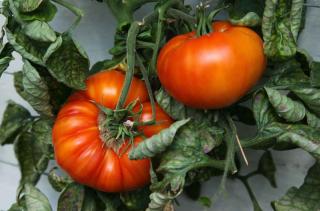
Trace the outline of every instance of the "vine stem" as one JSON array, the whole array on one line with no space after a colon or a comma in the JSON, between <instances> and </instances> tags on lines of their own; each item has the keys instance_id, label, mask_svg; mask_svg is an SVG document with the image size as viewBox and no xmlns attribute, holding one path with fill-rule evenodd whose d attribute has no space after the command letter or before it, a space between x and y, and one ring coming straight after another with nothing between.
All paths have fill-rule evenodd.
<instances>
[{"instance_id":1,"label":"vine stem","mask_svg":"<svg viewBox=\"0 0 320 211\"><path fill-rule=\"evenodd\" d=\"M125 79L124 83L119 100L116 107L116 110L123 108L126 99L130 88L134 73L135 61L135 55L136 51L135 46L136 48L136 42L137 34L138 34L141 23L136 21L133 21L131 25L128 32L128 35L126 43L127 45L127 53L126 58L127 56L127 61L128 69L125 75Z\"/></svg>"},{"instance_id":2,"label":"vine stem","mask_svg":"<svg viewBox=\"0 0 320 211\"><path fill-rule=\"evenodd\" d=\"M252 190L248 182L248 180L249 176L248 178L247 176L243 177L239 176L241 177L238 177L238 178L244 185L246 189L253 204L254 208L255 211L261 211L259 210L263 211L262 210Z\"/></svg>"},{"instance_id":3,"label":"vine stem","mask_svg":"<svg viewBox=\"0 0 320 211\"><path fill-rule=\"evenodd\" d=\"M158 53L160 46L161 39L163 32L163 23L165 14L168 8L176 4L181 5L182 2L179 0L169 0L158 8L157 10L158 14L158 18L156 34L155 45L151 59L150 66L151 64L150 69L152 69L148 71L153 72L155 72L156 68L156 61Z\"/></svg>"},{"instance_id":4,"label":"vine stem","mask_svg":"<svg viewBox=\"0 0 320 211\"><path fill-rule=\"evenodd\" d=\"M116 0L104 0L113 14L114 16L117 20L118 24L117 28L120 29L125 25L134 22L134 18L133 15L135 11L143 5L147 3L155 2L158 0L130 0L126 1Z\"/></svg>"},{"instance_id":5,"label":"vine stem","mask_svg":"<svg viewBox=\"0 0 320 211\"><path fill-rule=\"evenodd\" d=\"M63 0L54 0L52 1L66 8L74 14L77 18L73 24L71 25L67 31L67 33L71 33L79 23L82 18L84 15L83 11L76 7L72 4Z\"/></svg>"},{"instance_id":6,"label":"vine stem","mask_svg":"<svg viewBox=\"0 0 320 211\"><path fill-rule=\"evenodd\" d=\"M189 27L192 26L194 26L196 23L196 18L195 18L192 16L180 10L172 8L170 8L169 10L168 8L167 14L172 16L174 17L178 17L188 23Z\"/></svg>"},{"instance_id":7,"label":"vine stem","mask_svg":"<svg viewBox=\"0 0 320 211\"><path fill-rule=\"evenodd\" d=\"M152 89L151 86L146 69L143 63L139 54L136 55L137 62L140 67L141 73L142 71L143 78L145 82L149 97L150 103L151 103L152 115L152 119L146 122L138 123L138 125L151 125L155 123L156 116L155 107L155 101L153 95Z\"/></svg>"}]
</instances>

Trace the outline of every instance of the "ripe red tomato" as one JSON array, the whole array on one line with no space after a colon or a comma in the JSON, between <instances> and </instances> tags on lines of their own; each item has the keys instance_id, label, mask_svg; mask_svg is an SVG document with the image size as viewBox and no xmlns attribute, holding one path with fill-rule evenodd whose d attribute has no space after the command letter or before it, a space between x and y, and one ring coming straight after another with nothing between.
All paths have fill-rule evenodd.
<instances>
[{"instance_id":1,"label":"ripe red tomato","mask_svg":"<svg viewBox=\"0 0 320 211\"><path fill-rule=\"evenodd\" d=\"M108 108L115 109L116 105L121 94L122 88L124 82L125 76L122 72L114 70L107 71L103 71L89 77L86 83L87 87L86 93L88 97L98 103L103 105ZM146 89L145 85L143 81L136 78L133 78L127 98L125 104L125 106L138 98L140 102L144 102L148 100L148 93Z\"/></svg>"},{"instance_id":2,"label":"ripe red tomato","mask_svg":"<svg viewBox=\"0 0 320 211\"><path fill-rule=\"evenodd\" d=\"M163 86L169 94L179 101L191 107L197 108L208 109L222 108L230 105L238 100L251 88L255 85L261 76L265 68L266 60L263 49L263 42L259 36L252 30L246 27L234 26L227 22L215 22L213 25L213 32L199 37L193 32L177 36L170 40L162 49L159 55L157 63L157 72L160 80Z\"/></svg>"},{"instance_id":3,"label":"ripe red tomato","mask_svg":"<svg viewBox=\"0 0 320 211\"><path fill-rule=\"evenodd\" d=\"M138 128L139 131L143 132L143 133L146 137L150 137L160 132L162 129L167 128L173 123L173 121L170 116L163 111L161 107L157 104L155 106L155 119L156 123L154 125L140 126ZM152 107L150 102L146 102L142 104L142 112L139 119L140 122L147 122L151 120L152 120ZM137 105L134 109L135 112L138 112L140 108L140 105Z\"/></svg>"},{"instance_id":4,"label":"ripe red tomato","mask_svg":"<svg viewBox=\"0 0 320 211\"><path fill-rule=\"evenodd\" d=\"M58 115L53 128L53 142L57 163L76 181L105 192L118 192L131 190L145 185L149 183L150 179L149 171L150 163L149 159L137 160L129 160L128 155L129 149L127 140L119 147L119 154L112 148L106 146L103 141L104 140L103 127L99 124L101 117L101 113L97 106L91 101L95 101L110 108L114 108L119 97L124 78L124 74L120 72L112 70L98 73L90 77L87 81L87 90L84 92L79 92L70 97L67 103L63 106ZM127 103L139 98L141 102L147 101L147 91L141 80L135 78L132 83ZM134 139L135 145L143 140L139 137Z\"/></svg>"}]
</instances>

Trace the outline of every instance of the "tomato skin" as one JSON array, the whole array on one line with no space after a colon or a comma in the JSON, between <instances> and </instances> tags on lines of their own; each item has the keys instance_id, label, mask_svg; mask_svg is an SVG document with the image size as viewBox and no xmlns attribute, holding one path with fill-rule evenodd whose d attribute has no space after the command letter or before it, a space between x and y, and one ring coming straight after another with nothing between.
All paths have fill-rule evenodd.
<instances>
[{"instance_id":1,"label":"tomato skin","mask_svg":"<svg viewBox=\"0 0 320 211\"><path fill-rule=\"evenodd\" d=\"M193 108L210 109L222 108L231 105L241 98L246 92L256 84L264 71L266 64L266 58L263 51L263 42L259 36L252 30L246 27L234 26L227 22L215 22L213 25L214 32L198 37L193 32L177 36L172 39L161 49L157 63L157 72L161 83L168 93L177 100Z\"/></svg>"},{"instance_id":2,"label":"tomato skin","mask_svg":"<svg viewBox=\"0 0 320 211\"><path fill-rule=\"evenodd\" d=\"M121 94L122 89L125 78L125 73L115 70L106 70L108 71L103 71L93 75L88 78L86 82L87 87L86 91L86 95L91 99L98 103L103 105L108 108L115 109L119 98ZM133 78L127 98L125 104L125 106L136 99L138 99L142 103L148 100L148 94L147 90L143 81L136 78Z\"/></svg>"},{"instance_id":3,"label":"tomato skin","mask_svg":"<svg viewBox=\"0 0 320 211\"><path fill-rule=\"evenodd\" d=\"M167 114L166 114L160 106L156 103L155 106L155 118L156 124L152 125L140 126L138 128L139 131L143 132L143 133L146 137L150 137L154 135L155 134L157 134L162 130L169 127L173 122L172 118ZM147 122L151 120L152 120L152 107L150 102L146 102L142 104L142 112L139 119L140 122ZM137 105L134 109L135 112L138 112L140 108L140 105Z\"/></svg>"},{"instance_id":4,"label":"tomato skin","mask_svg":"<svg viewBox=\"0 0 320 211\"><path fill-rule=\"evenodd\" d=\"M129 160L128 155L131 147L127 147L128 140L121 146L118 153L104 145L99 128L99 121L100 109L91 101L97 101L102 104L111 106L111 108L115 107L122 85L124 78L122 73L115 71L108 71L99 73L90 77L87 81L87 90L74 93L68 100L59 112L53 128L52 135L56 161L75 181L105 192L118 192L127 191L142 187L150 182L150 174L149 176L150 163L150 159L136 160ZM131 88L129 99L127 103L138 98L142 101L147 99L147 92L142 84L141 80L134 78ZM134 138L134 146L143 140L141 137Z\"/></svg>"}]
</instances>

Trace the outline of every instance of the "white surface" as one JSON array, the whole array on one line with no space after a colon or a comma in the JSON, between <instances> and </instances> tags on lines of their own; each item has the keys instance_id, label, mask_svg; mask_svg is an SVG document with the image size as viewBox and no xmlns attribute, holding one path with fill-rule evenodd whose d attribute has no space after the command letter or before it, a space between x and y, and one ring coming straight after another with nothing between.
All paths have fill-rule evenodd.
<instances>
[{"instance_id":1,"label":"white surface","mask_svg":"<svg viewBox=\"0 0 320 211\"><path fill-rule=\"evenodd\" d=\"M113 35L115 31L115 21L105 5L92 0L74 0L70 1L74 3L85 11L85 16L75 32L75 37L85 49L89 55L91 64L109 57L107 50L111 48L113 44ZM285 193L288 188L301 185L306 172L313 162L311 156L299 150L284 152L273 152L274 159L277 166L276 178L279 188L274 190L269 184L267 180L260 176L253 177L250 182L261 206L265 210L271 210L270 201L277 199ZM0 147L0 161L9 162L11 165L0 163L0 210L7 210L15 200L15 195L20 175L18 167L14 166L17 162L14 156L12 146ZM243 186L238 180L228 180L227 187L227 195L216 202L210 210L229 211L245 211L252 210L250 199ZM307 49L318 60L320 60L320 50L319 33L320 35L319 9L315 8L309 8L307 12L308 17L305 28L300 37L299 43L300 47ZM12 76L4 73L0 80L0 112L1 116L8 100L10 99L22 104L29 108L31 107L17 95L13 87ZM61 9L58 16L51 24L59 31L65 30L73 20L74 16L68 11ZM48 185L47 179L44 175L37 186L48 196L55 211L58 194ZM181 205L176 209L180 211L191 211L203 209L196 203L182 196L178 199ZM211 196L215 193L221 178L215 178L210 181L203 184L202 195ZM249 167L243 169L244 173L250 171L256 167L261 151L250 151L246 151L250 163ZM21 69L21 59L15 54L16 60L10 64L8 72L12 72ZM141 17L148 12L150 5L145 7L138 13L137 17ZM240 130L246 133L253 132L253 128L244 128ZM316 0L308 2L311 4L316 4L320 2ZM3 24L4 19L0 16L0 25Z\"/></svg>"}]
</instances>

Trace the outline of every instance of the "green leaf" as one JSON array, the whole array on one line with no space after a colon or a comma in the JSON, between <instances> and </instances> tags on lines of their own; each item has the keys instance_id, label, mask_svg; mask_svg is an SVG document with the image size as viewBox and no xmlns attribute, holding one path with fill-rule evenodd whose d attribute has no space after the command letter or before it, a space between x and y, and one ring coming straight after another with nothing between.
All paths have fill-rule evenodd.
<instances>
[{"instance_id":1,"label":"green leaf","mask_svg":"<svg viewBox=\"0 0 320 211\"><path fill-rule=\"evenodd\" d=\"M311 70L310 74L311 82L312 86L316 87L320 87L320 62L313 62L311 66Z\"/></svg>"},{"instance_id":2,"label":"green leaf","mask_svg":"<svg viewBox=\"0 0 320 211\"><path fill-rule=\"evenodd\" d=\"M43 0L15 0L14 2L16 7L17 7L20 12L31 12L35 10L39 7Z\"/></svg>"},{"instance_id":3,"label":"green leaf","mask_svg":"<svg viewBox=\"0 0 320 211\"><path fill-rule=\"evenodd\" d=\"M8 144L12 144L16 138L20 133L23 127L28 124L31 120L31 116L28 110L10 100L4 112L3 119L0 128L0 143L1 145Z\"/></svg>"},{"instance_id":4,"label":"green leaf","mask_svg":"<svg viewBox=\"0 0 320 211\"><path fill-rule=\"evenodd\" d=\"M320 171L320 165L318 161L314 166L310 168L302 186L299 188L294 187L290 188L286 194L280 199L273 202L272 203L274 210L279 211L289 211L296 210L303 211L320 210L320 201L319 203L320 193L319 191L320 187L320 177L319 179Z\"/></svg>"},{"instance_id":5,"label":"green leaf","mask_svg":"<svg viewBox=\"0 0 320 211\"><path fill-rule=\"evenodd\" d=\"M45 53L47 46L41 46L41 43L36 43L25 35L20 31L15 31L17 32L13 33L8 29L6 29L6 33L9 43L13 46L14 50L18 52L22 57L40 65L44 65L42 59Z\"/></svg>"},{"instance_id":6,"label":"green leaf","mask_svg":"<svg viewBox=\"0 0 320 211\"><path fill-rule=\"evenodd\" d=\"M89 63L88 58L75 42L68 35L64 35L62 45L53 53L49 56L46 62L48 68L50 72L58 81L63 83L72 88L79 89L85 89L85 81L87 73L89 69Z\"/></svg>"},{"instance_id":7,"label":"green leaf","mask_svg":"<svg viewBox=\"0 0 320 211\"><path fill-rule=\"evenodd\" d=\"M310 82L309 77L305 74L302 68L300 63L299 63L295 60L289 60L284 62L278 63L272 67L272 69L269 68L268 72L269 72L273 73L272 77L267 81L266 86L271 87L285 89L292 87L307 86L311 83Z\"/></svg>"},{"instance_id":8,"label":"green leaf","mask_svg":"<svg viewBox=\"0 0 320 211\"><path fill-rule=\"evenodd\" d=\"M52 134L53 120L51 119L46 118L42 118L33 122L32 129L32 133L36 136L36 140L41 143L49 146L52 145Z\"/></svg>"},{"instance_id":9,"label":"green leaf","mask_svg":"<svg viewBox=\"0 0 320 211\"><path fill-rule=\"evenodd\" d=\"M54 42L57 38L55 31L54 31L48 23L42 21L36 20L33 21L27 24L23 27L23 32L30 38L37 41L44 42Z\"/></svg>"},{"instance_id":10,"label":"green leaf","mask_svg":"<svg viewBox=\"0 0 320 211\"><path fill-rule=\"evenodd\" d=\"M60 176L56 174L55 169L57 168L52 168L54 169L51 169L48 176L48 180L52 187L58 192L60 192L65 188L73 181L69 179L70 178Z\"/></svg>"},{"instance_id":11,"label":"green leaf","mask_svg":"<svg viewBox=\"0 0 320 211\"><path fill-rule=\"evenodd\" d=\"M231 16L230 21L233 25L245 26L252 27L257 26L261 23L261 19L259 15L257 13L253 12L248 12L248 13L239 19L234 18L236 17L232 17Z\"/></svg>"},{"instance_id":12,"label":"green leaf","mask_svg":"<svg viewBox=\"0 0 320 211\"><path fill-rule=\"evenodd\" d=\"M94 64L90 70L90 75L92 75L102 70L106 70L111 69L115 67L120 63L122 62L124 58L122 57L117 57L110 60L111 59L100 61Z\"/></svg>"},{"instance_id":13,"label":"green leaf","mask_svg":"<svg viewBox=\"0 0 320 211\"><path fill-rule=\"evenodd\" d=\"M281 140L277 142L277 138L286 133L292 133L297 134L311 141L310 146L315 144L311 142L313 141L317 142L317 140L320 140L320 132L316 129L306 125L302 124L285 124L277 122L272 122L263 129L264 130L259 131L255 137L241 141L241 144L244 148L249 147L257 149L264 149L273 146L280 150L286 149L291 145L297 145L289 140L285 141ZM309 143L308 141L304 143Z\"/></svg>"},{"instance_id":14,"label":"green leaf","mask_svg":"<svg viewBox=\"0 0 320 211\"><path fill-rule=\"evenodd\" d=\"M315 128L320 129L320 118L315 115L312 113L308 111L306 113L307 121L308 125Z\"/></svg>"},{"instance_id":15,"label":"green leaf","mask_svg":"<svg viewBox=\"0 0 320 211\"><path fill-rule=\"evenodd\" d=\"M150 191L148 187L146 187L134 191L122 193L120 194L120 198L128 210L136 210L136 211L140 210L144 210L148 207Z\"/></svg>"},{"instance_id":16,"label":"green leaf","mask_svg":"<svg viewBox=\"0 0 320 211\"><path fill-rule=\"evenodd\" d=\"M146 211L161 211L166 210L166 207L171 205L172 200L176 198L179 194L173 195L168 193L164 194L164 193L155 192L150 194L150 202Z\"/></svg>"},{"instance_id":17,"label":"green leaf","mask_svg":"<svg viewBox=\"0 0 320 211\"><path fill-rule=\"evenodd\" d=\"M283 0L276 1L272 0L266 0L262 23L262 29L264 41L264 45L265 53L270 58L279 60L289 58L295 55L297 48L296 42L297 38L298 32L300 28L302 18L303 0L296 0L292 2L293 3Z\"/></svg>"},{"instance_id":18,"label":"green leaf","mask_svg":"<svg viewBox=\"0 0 320 211\"><path fill-rule=\"evenodd\" d=\"M200 123L190 122L179 130L175 137L174 141L164 153L162 154L159 167L158 166L157 172L162 174L164 176L163 180L156 183L152 184L151 188L155 191L160 191L160 192L169 187L175 193L179 192L179 191L183 186L185 182L185 177L188 171L199 168L207 167L211 167L216 168L222 170L224 169L224 161L219 160L215 160L210 157L206 154L206 148L207 144L211 142L216 143L211 145L216 146L220 144L222 139L220 130L218 134L212 134L212 130L210 133L210 127L204 123Z\"/></svg>"},{"instance_id":19,"label":"green leaf","mask_svg":"<svg viewBox=\"0 0 320 211\"><path fill-rule=\"evenodd\" d=\"M25 184L24 187L24 197L26 206L26 210L39 211L51 211L52 209L49 202L48 198L42 193L37 188L30 184Z\"/></svg>"},{"instance_id":20,"label":"green leaf","mask_svg":"<svg viewBox=\"0 0 320 211\"><path fill-rule=\"evenodd\" d=\"M293 132L289 132L285 133L278 138L278 142L286 142L291 143L303 149L308 152L315 157L315 158L320 159L320 133L318 130L317 139L308 139L310 138Z\"/></svg>"},{"instance_id":21,"label":"green leaf","mask_svg":"<svg viewBox=\"0 0 320 211\"><path fill-rule=\"evenodd\" d=\"M198 109L194 109L187 107L170 96L167 92L162 89L161 88L158 92L157 90L156 96L155 96L158 103L165 111L168 115L169 115L174 119L185 119L190 118L198 121L202 121L207 120L210 122L214 121L215 117L215 113L213 112L207 112L203 110Z\"/></svg>"},{"instance_id":22,"label":"green leaf","mask_svg":"<svg viewBox=\"0 0 320 211\"><path fill-rule=\"evenodd\" d=\"M113 195L106 193L98 191L97 190L97 195L102 202L104 203L105 207L105 211L118 211L121 204L121 202L118 196L119 195Z\"/></svg>"},{"instance_id":23,"label":"green leaf","mask_svg":"<svg viewBox=\"0 0 320 211\"><path fill-rule=\"evenodd\" d=\"M92 190L88 188L86 188L85 193L85 195L83 203L81 210L82 211L95 211L97 210L97 206L95 198L96 196L93 190Z\"/></svg>"},{"instance_id":24,"label":"green leaf","mask_svg":"<svg viewBox=\"0 0 320 211\"><path fill-rule=\"evenodd\" d=\"M297 41L299 30L300 32L301 27L303 10L304 8L304 0L292 0L291 6L290 17L290 24L292 36L294 37L295 41Z\"/></svg>"},{"instance_id":25,"label":"green leaf","mask_svg":"<svg viewBox=\"0 0 320 211\"><path fill-rule=\"evenodd\" d=\"M262 0L236 0L232 2L231 10L230 8L229 11L230 23L237 25L251 26L256 26L260 24L261 22L262 12L263 14L264 1Z\"/></svg>"},{"instance_id":26,"label":"green leaf","mask_svg":"<svg viewBox=\"0 0 320 211\"><path fill-rule=\"evenodd\" d=\"M201 196L198 200L199 202L202 206L210 208L212 203L211 199L205 196Z\"/></svg>"},{"instance_id":27,"label":"green leaf","mask_svg":"<svg viewBox=\"0 0 320 211\"><path fill-rule=\"evenodd\" d=\"M300 102L292 100L288 97L284 95L283 95L278 91L274 89L265 87L265 89L268 95L270 101L279 116L290 122L297 122L302 120L305 116L306 111L305 108Z\"/></svg>"},{"instance_id":28,"label":"green leaf","mask_svg":"<svg viewBox=\"0 0 320 211\"><path fill-rule=\"evenodd\" d=\"M44 64L46 62L51 55L52 54L59 49L62 44L63 40L61 36L59 36L48 48L43 57Z\"/></svg>"},{"instance_id":29,"label":"green leaf","mask_svg":"<svg viewBox=\"0 0 320 211\"><path fill-rule=\"evenodd\" d=\"M20 184L30 183L35 184L37 183L41 175L46 169L49 161L48 154L48 146L40 141L42 140L37 138L37 134L28 132L24 132L14 144L15 154L19 163L21 174Z\"/></svg>"},{"instance_id":30,"label":"green leaf","mask_svg":"<svg viewBox=\"0 0 320 211\"><path fill-rule=\"evenodd\" d=\"M296 88L295 88L290 89L302 100L303 100L306 105L314 112L318 115L320 116L320 89L305 87L298 87Z\"/></svg>"},{"instance_id":31,"label":"green leaf","mask_svg":"<svg viewBox=\"0 0 320 211\"><path fill-rule=\"evenodd\" d=\"M8 43L6 43L4 47L1 49L0 54L0 78L2 74L8 67L10 62L13 58L12 54L13 50L12 46Z\"/></svg>"},{"instance_id":32,"label":"green leaf","mask_svg":"<svg viewBox=\"0 0 320 211\"><path fill-rule=\"evenodd\" d=\"M254 116L257 126L259 130L263 129L265 126L272 122L277 120L277 116L273 110L267 96L265 92L260 91L254 95L253 106L253 110Z\"/></svg>"},{"instance_id":33,"label":"green leaf","mask_svg":"<svg viewBox=\"0 0 320 211\"><path fill-rule=\"evenodd\" d=\"M45 22L49 22L50 21L54 18L57 11L57 8L51 1L47 1L42 2L39 7L35 10L31 12L20 13L20 18L25 21L30 21L37 20Z\"/></svg>"},{"instance_id":34,"label":"green leaf","mask_svg":"<svg viewBox=\"0 0 320 211\"><path fill-rule=\"evenodd\" d=\"M258 166L258 172L264 176L269 181L271 185L275 188L277 187L276 182L275 176L276 168L276 167L273 160L272 155L270 151L266 151L261 157Z\"/></svg>"},{"instance_id":35,"label":"green leaf","mask_svg":"<svg viewBox=\"0 0 320 211\"><path fill-rule=\"evenodd\" d=\"M14 76L14 81L16 89L20 96L30 103L31 106L38 112L43 115L49 116L53 116L52 110L52 106L50 103L50 96L49 92L48 87L45 80L41 77L36 69L25 59L22 73L17 71Z\"/></svg>"},{"instance_id":36,"label":"green leaf","mask_svg":"<svg viewBox=\"0 0 320 211\"><path fill-rule=\"evenodd\" d=\"M85 196L85 190L84 186L74 183L72 183L68 185L64 191L63 191L58 200L58 206L57 210L60 211L67 211L72 210L77 211L81 211L81 207L82 208Z\"/></svg>"},{"instance_id":37,"label":"green leaf","mask_svg":"<svg viewBox=\"0 0 320 211\"><path fill-rule=\"evenodd\" d=\"M9 209L8 211L26 211L26 209L22 206L17 203L14 203Z\"/></svg>"},{"instance_id":38,"label":"green leaf","mask_svg":"<svg viewBox=\"0 0 320 211\"><path fill-rule=\"evenodd\" d=\"M146 139L137 146L134 148L132 148L129 154L129 158L132 159L142 159L148 157L153 157L158 154L164 151L173 141L176 134L179 129L180 128L190 121L190 119L185 119L187 120L181 120L174 123L168 128L164 129L158 134L156 134L151 137Z\"/></svg>"}]
</instances>

